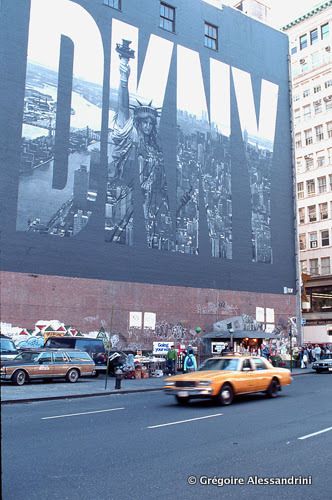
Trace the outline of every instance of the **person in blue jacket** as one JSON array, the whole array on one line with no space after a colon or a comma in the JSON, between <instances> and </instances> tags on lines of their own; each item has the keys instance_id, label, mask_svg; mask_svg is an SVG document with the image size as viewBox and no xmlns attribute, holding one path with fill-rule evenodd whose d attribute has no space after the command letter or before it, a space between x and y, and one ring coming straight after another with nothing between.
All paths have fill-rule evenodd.
<instances>
[{"instance_id":1,"label":"person in blue jacket","mask_svg":"<svg viewBox=\"0 0 332 500\"><path fill-rule=\"evenodd\" d=\"M188 348L187 354L184 360L184 363L183 370L185 373L188 372L196 371L197 369L197 362L193 352L193 350L192 348Z\"/></svg>"}]
</instances>

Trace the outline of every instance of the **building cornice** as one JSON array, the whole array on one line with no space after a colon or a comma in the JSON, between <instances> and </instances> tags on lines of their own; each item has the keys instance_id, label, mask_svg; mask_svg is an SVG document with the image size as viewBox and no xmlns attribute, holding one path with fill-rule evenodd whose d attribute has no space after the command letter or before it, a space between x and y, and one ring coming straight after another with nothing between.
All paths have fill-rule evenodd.
<instances>
[{"instance_id":1,"label":"building cornice","mask_svg":"<svg viewBox=\"0 0 332 500\"><path fill-rule=\"evenodd\" d=\"M295 19L280 29L283 31L287 31L288 30L294 26L304 21L317 14L331 6L332 6L332 0L328 0L316 5L314 8L301 16Z\"/></svg>"}]
</instances>

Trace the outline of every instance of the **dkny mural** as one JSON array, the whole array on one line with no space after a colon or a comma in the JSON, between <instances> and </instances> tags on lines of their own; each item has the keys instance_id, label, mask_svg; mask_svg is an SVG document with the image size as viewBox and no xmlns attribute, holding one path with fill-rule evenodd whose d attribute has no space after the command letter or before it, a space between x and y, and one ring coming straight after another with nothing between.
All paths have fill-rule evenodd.
<instances>
[{"instance_id":1,"label":"dkny mural","mask_svg":"<svg viewBox=\"0 0 332 500\"><path fill-rule=\"evenodd\" d=\"M293 215L287 55L288 43L286 35L254 21L236 10L227 7L215 8L203 1L173 0L177 11L176 34L159 28L159 3L151 0L124 2L122 10L109 7L101 0L0 0L0 106L4 132L0 133L2 183L6 208L2 221L5 225L2 265L8 270L28 271L70 276L170 284L279 292L293 286ZM218 26L218 51L204 46L204 23L209 20ZM25 256L16 258L16 248ZM54 253L48 261L50 248ZM66 255L78 257L66 260Z\"/></svg>"},{"instance_id":2,"label":"dkny mural","mask_svg":"<svg viewBox=\"0 0 332 500\"><path fill-rule=\"evenodd\" d=\"M18 231L26 231L68 237L79 233L87 223L92 212L97 193L96 174L100 166L100 143L103 75L103 53L101 37L97 26L92 17L80 6L67 0L32 0L31 4L22 132L22 151L19 172L19 186L16 227ZM60 75L58 70L60 58L64 56L65 47L72 53L66 62L67 75ZM60 78L67 78L71 79L71 90L59 87ZM68 109L61 113L59 104ZM45 19L52 19L51 30L49 24ZM91 46L95 49L92 53Z\"/></svg>"}]
</instances>

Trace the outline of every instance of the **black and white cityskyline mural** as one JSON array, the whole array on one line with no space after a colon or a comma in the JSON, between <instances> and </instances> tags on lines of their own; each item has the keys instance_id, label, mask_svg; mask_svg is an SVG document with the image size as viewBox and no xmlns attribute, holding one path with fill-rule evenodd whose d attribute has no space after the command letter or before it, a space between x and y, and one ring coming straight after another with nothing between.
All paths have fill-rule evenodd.
<instances>
[{"instance_id":1,"label":"black and white cityskyline mural","mask_svg":"<svg viewBox=\"0 0 332 500\"><path fill-rule=\"evenodd\" d=\"M280 277L280 269L293 246L293 215L287 55L287 36L227 7L216 9L202 2L202 12L195 6L195 21L190 31L178 11L176 36L158 27L158 10L148 18L133 4L125 5L129 10L117 11L98 1L68 0L22 0L22 9L15 9L11 0L2 0L0 25L3 31L0 65L2 119L9 124L1 138L5 153L1 168L8 186L8 215L2 219L11 235L7 242L38 249L46 255L50 247L75 253L87 252L83 274L129 279L137 271L142 281L151 272L151 279L171 268L177 283L185 261L189 284L198 273L202 282L222 285L237 288L236 273L251 287L256 286L243 273L249 263L262 284L263 269L276 266L273 290ZM206 20L215 12L220 42L217 51L204 47L204 29L200 40L198 35ZM55 256L49 272L72 273L65 260ZM36 266L48 270L46 261L36 255ZM124 263L130 258L139 263L132 269ZM95 264L88 260L91 253L97 252ZM156 6L153 0L144 0L147 6ZM187 0L181 0L181 5L193 5ZM238 26L235 41L233 27ZM168 282L167 276L156 281ZM289 271L292 267L290 255L288 265Z\"/></svg>"}]
</instances>

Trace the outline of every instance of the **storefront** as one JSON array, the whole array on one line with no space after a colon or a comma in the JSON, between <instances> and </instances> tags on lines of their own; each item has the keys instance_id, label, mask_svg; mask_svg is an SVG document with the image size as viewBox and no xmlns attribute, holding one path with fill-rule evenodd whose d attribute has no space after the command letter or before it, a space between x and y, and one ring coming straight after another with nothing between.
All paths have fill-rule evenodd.
<instances>
[{"instance_id":1,"label":"storefront","mask_svg":"<svg viewBox=\"0 0 332 500\"><path fill-rule=\"evenodd\" d=\"M204 355L217 355L228 351L258 353L259 350L264 341L279 340L281 336L275 334L262 331L253 331L237 330L233 332L232 331L214 332L206 333L203 337Z\"/></svg>"}]
</instances>

